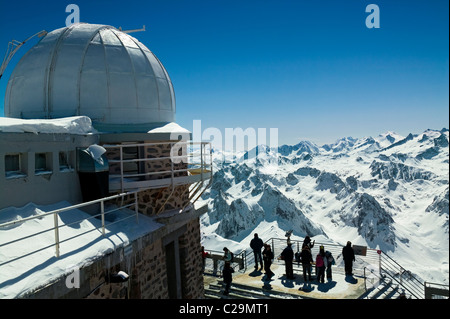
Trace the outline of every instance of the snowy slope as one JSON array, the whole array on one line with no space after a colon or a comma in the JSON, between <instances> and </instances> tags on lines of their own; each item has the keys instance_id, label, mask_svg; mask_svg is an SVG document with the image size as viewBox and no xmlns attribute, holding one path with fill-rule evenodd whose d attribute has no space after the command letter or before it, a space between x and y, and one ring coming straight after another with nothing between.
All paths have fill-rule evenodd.
<instances>
[{"instance_id":1,"label":"snowy slope","mask_svg":"<svg viewBox=\"0 0 450 319\"><path fill-rule=\"evenodd\" d=\"M203 200L209 204L209 213L202 218L202 240L205 247L221 251L224 246L236 250L247 249L254 232L258 232L263 240L272 237L284 238L285 230L294 229L294 238L302 238L307 235L319 241L344 244L349 240L356 244L366 245L370 248L381 249L425 281L449 283L449 142L449 131L444 129L440 131L428 130L420 134L409 134L406 138L390 131L375 137L356 138L348 137L320 147L311 142L302 142L293 146L284 145L279 147L278 165L265 166L265 162L247 157L236 163L225 163L220 160L220 152L216 152L216 168L211 188L203 195ZM262 152L269 152L268 148L261 148Z\"/></svg>"}]
</instances>

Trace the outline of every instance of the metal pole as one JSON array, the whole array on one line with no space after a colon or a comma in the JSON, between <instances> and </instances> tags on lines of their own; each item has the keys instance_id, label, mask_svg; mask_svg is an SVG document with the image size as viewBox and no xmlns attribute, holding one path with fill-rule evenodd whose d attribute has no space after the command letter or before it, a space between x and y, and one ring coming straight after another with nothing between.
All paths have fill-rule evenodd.
<instances>
[{"instance_id":1,"label":"metal pole","mask_svg":"<svg viewBox=\"0 0 450 319\"><path fill-rule=\"evenodd\" d=\"M135 196L135 208L136 218L136 222L139 223L138 210L138 194L136 191Z\"/></svg>"},{"instance_id":2,"label":"metal pole","mask_svg":"<svg viewBox=\"0 0 450 319\"><path fill-rule=\"evenodd\" d=\"M104 202L102 201L100 202L101 210L101 215L102 229L102 233L104 237L105 235L105 224L104 207Z\"/></svg>"},{"instance_id":3,"label":"metal pole","mask_svg":"<svg viewBox=\"0 0 450 319\"><path fill-rule=\"evenodd\" d=\"M119 145L120 157L120 164L121 180L121 190L122 194L124 192L123 177L123 149L121 145Z\"/></svg>"},{"instance_id":4,"label":"metal pole","mask_svg":"<svg viewBox=\"0 0 450 319\"><path fill-rule=\"evenodd\" d=\"M55 235L55 241L56 257L59 258L60 256L59 238L59 233L58 220L58 216L57 212L54 213L54 217Z\"/></svg>"},{"instance_id":5,"label":"metal pole","mask_svg":"<svg viewBox=\"0 0 450 319\"><path fill-rule=\"evenodd\" d=\"M381 251L379 255L379 275L381 278L382 274L382 261L381 263L382 254L383 252Z\"/></svg>"},{"instance_id":6,"label":"metal pole","mask_svg":"<svg viewBox=\"0 0 450 319\"><path fill-rule=\"evenodd\" d=\"M403 279L402 281L404 269L401 267L400 268L400 285L403 286Z\"/></svg>"},{"instance_id":7,"label":"metal pole","mask_svg":"<svg viewBox=\"0 0 450 319\"><path fill-rule=\"evenodd\" d=\"M203 143L200 143L200 148L201 164L200 171L201 175L201 179L202 183L204 181L203 172L203 166L204 168L203 161L203 145L204 147Z\"/></svg>"}]
</instances>

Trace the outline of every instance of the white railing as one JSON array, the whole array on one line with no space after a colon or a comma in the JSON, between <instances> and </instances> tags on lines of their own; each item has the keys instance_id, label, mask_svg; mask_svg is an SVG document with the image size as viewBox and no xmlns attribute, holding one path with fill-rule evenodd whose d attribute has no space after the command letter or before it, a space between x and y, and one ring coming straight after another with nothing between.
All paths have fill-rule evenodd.
<instances>
[{"instance_id":1,"label":"white railing","mask_svg":"<svg viewBox=\"0 0 450 319\"><path fill-rule=\"evenodd\" d=\"M75 238L92 231L100 229L98 228L94 228L61 241L59 237L60 229L78 223L91 219L100 217L101 221L101 232L104 237L106 233L106 227L130 218L136 218L136 222L138 222L138 202L137 191L120 194L99 199L58 209L29 217L0 224L0 229L9 227L36 219L40 219L46 216L52 215L54 216L53 227L42 230L10 241L0 242L0 248L4 247L11 244L54 230L54 244L46 246L22 256L16 257L14 260L0 261L0 266L13 261L54 246L55 248L56 257L60 257L60 245L61 243ZM97 205L100 204L100 213L91 216L87 218L82 219L66 224L59 224L59 215L60 213L93 205ZM134 206L134 214L128 216L109 223L105 225L105 215L112 213L125 208L129 208ZM130 195L134 196L134 202L105 211L105 202L122 198Z\"/></svg>"},{"instance_id":2,"label":"white railing","mask_svg":"<svg viewBox=\"0 0 450 319\"><path fill-rule=\"evenodd\" d=\"M114 159L108 158L108 162L114 167L114 163L120 167L118 174L110 173L109 178L110 191L119 190L123 192L128 189L156 188L160 188L172 186L192 184L199 181L203 182L212 177L212 152L211 143L207 142L194 142L190 141L184 142L168 142L128 144L102 145L105 149L113 151L118 149L118 155L119 159ZM152 171L140 168L137 173L126 173L123 166L129 163L136 163L145 165L152 162L170 163L170 170L164 169L165 170ZM167 144L170 156L163 156L148 158L145 157L145 148L153 147L160 147ZM138 148L138 158L124 159L124 148ZM182 154L179 154L180 149Z\"/></svg>"}]
</instances>

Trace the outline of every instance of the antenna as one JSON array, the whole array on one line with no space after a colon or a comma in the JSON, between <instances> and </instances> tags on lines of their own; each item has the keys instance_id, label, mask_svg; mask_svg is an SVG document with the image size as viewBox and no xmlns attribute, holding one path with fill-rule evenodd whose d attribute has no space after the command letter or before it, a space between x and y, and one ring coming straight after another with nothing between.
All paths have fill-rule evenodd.
<instances>
[{"instance_id":1,"label":"antenna","mask_svg":"<svg viewBox=\"0 0 450 319\"><path fill-rule=\"evenodd\" d=\"M43 30L31 36L25 40L21 42L16 40L13 40L8 43L8 47L4 58L2 63L0 67L0 78L1 78L7 66L12 58L21 46L22 46L28 41L34 37L36 36L41 37L47 35L47 31Z\"/></svg>"},{"instance_id":2,"label":"antenna","mask_svg":"<svg viewBox=\"0 0 450 319\"><path fill-rule=\"evenodd\" d=\"M143 27L144 28L138 29L126 30L122 30L122 27L119 27L119 31L121 31L128 34L128 33L139 32L146 31L145 26L144 24Z\"/></svg>"}]
</instances>

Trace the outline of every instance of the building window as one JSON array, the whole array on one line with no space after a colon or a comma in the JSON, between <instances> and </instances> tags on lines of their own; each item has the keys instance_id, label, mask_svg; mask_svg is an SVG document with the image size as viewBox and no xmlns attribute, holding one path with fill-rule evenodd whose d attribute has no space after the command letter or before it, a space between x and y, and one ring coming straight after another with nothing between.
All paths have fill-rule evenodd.
<instances>
[{"instance_id":1,"label":"building window","mask_svg":"<svg viewBox=\"0 0 450 319\"><path fill-rule=\"evenodd\" d=\"M35 175L51 174L52 172L50 162L51 154L49 153L36 153L35 156Z\"/></svg>"},{"instance_id":2,"label":"building window","mask_svg":"<svg viewBox=\"0 0 450 319\"><path fill-rule=\"evenodd\" d=\"M15 178L26 177L26 175L22 170L22 161L21 154L7 154L9 155L5 155L5 174L6 178L10 179Z\"/></svg>"},{"instance_id":3,"label":"building window","mask_svg":"<svg viewBox=\"0 0 450 319\"><path fill-rule=\"evenodd\" d=\"M70 151L66 152L59 152L59 168L60 172L70 172L74 171L74 167L73 163L74 153L73 151Z\"/></svg>"}]
</instances>

